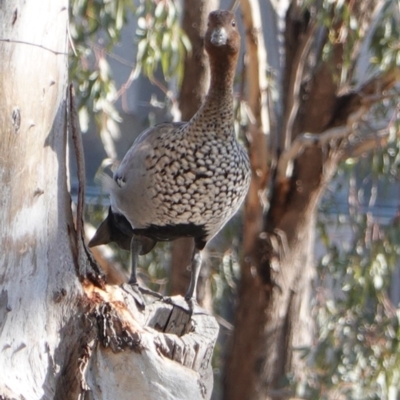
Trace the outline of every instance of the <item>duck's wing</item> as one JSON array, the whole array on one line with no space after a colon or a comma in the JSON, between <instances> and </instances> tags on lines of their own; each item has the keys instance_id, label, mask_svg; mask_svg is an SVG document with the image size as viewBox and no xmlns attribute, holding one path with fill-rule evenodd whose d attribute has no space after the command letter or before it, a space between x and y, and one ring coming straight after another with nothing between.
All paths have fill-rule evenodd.
<instances>
[{"instance_id":1,"label":"duck's wing","mask_svg":"<svg viewBox=\"0 0 400 400\"><path fill-rule=\"evenodd\" d=\"M117 170L115 171L113 179L115 183L111 189L110 193L112 210L123 215L131 224L133 229L139 229L144 228L151 222L155 212L153 198L156 194L157 188L153 187L152 171L150 160L154 157L162 156L163 150L159 148L163 136L170 136L186 124L183 122L175 122L171 123L163 123L150 128L143 132L136 140L126 154Z\"/></svg>"}]
</instances>

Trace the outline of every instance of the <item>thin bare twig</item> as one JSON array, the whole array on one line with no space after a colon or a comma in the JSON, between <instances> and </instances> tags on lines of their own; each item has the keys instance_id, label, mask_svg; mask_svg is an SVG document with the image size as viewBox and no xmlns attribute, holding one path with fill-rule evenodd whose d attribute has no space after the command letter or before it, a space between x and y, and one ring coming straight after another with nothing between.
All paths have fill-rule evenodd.
<instances>
[{"instance_id":1,"label":"thin bare twig","mask_svg":"<svg viewBox=\"0 0 400 400\"><path fill-rule=\"evenodd\" d=\"M27 45L40 48L50 52L56 55L68 55L68 53L64 52L60 52L44 46L40 44L23 41L19 40L4 38L0 38L0 42L3 42L13 44L20 44Z\"/></svg>"},{"instance_id":2,"label":"thin bare twig","mask_svg":"<svg viewBox=\"0 0 400 400\"><path fill-rule=\"evenodd\" d=\"M77 52L75 47L71 33L70 27L71 26L67 25L67 32L68 40L70 44L70 45L75 57L77 56Z\"/></svg>"},{"instance_id":3,"label":"thin bare twig","mask_svg":"<svg viewBox=\"0 0 400 400\"><path fill-rule=\"evenodd\" d=\"M93 42L90 42L89 45L91 47L96 51L100 51L108 57L118 62L122 65L128 67L134 70L137 66L133 63L118 55L112 52L110 52L106 51L104 47L97 44Z\"/></svg>"},{"instance_id":4,"label":"thin bare twig","mask_svg":"<svg viewBox=\"0 0 400 400\"><path fill-rule=\"evenodd\" d=\"M231 4L228 9L229 10L234 13L237 9L239 5L240 0L232 0Z\"/></svg>"}]
</instances>

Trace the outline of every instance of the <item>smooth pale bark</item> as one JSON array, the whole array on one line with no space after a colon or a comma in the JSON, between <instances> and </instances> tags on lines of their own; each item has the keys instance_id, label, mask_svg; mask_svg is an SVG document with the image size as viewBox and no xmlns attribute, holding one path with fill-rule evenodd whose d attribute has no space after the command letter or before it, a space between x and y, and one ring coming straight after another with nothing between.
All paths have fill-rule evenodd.
<instances>
[{"instance_id":1,"label":"smooth pale bark","mask_svg":"<svg viewBox=\"0 0 400 400\"><path fill-rule=\"evenodd\" d=\"M68 1L45 0L40 3L11 1L0 3L0 183L2 188L0 198L0 397L6 399L160 399L208 399L211 395L213 379L210 361L219 327L214 319L201 311L191 314L186 310L166 303L157 297L147 296L147 305L143 304L143 298L130 288L106 285L83 241L82 213L83 201L79 202L75 228L72 215L68 181L67 148L67 122L72 129L81 185L84 179L76 114L67 91L67 47ZM79 191L82 200L84 191L82 185Z\"/></svg>"},{"instance_id":2,"label":"smooth pale bark","mask_svg":"<svg viewBox=\"0 0 400 400\"><path fill-rule=\"evenodd\" d=\"M66 165L66 126L67 40L68 2L48 0L40 3L40 7L34 2L2 2L0 8L0 77L0 182L1 186L0 251L0 350L1 354L0 373L0 394L17 398L53 398L54 386L67 350L72 344L73 337L64 337L62 329L75 326L74 318L76 303L82 292L75 270L75 261L68 232L74 230L67 186Z\"/></svg>"}]
</instances>

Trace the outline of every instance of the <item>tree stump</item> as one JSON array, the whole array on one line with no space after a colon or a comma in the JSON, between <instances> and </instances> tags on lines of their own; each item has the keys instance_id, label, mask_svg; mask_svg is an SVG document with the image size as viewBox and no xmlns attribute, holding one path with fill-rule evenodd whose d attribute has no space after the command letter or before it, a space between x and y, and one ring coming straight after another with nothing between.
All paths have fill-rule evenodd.
<instances>
[{"instance_id":1,"label":"tree stump","mask_svg":"<svg viewBox=\"0 0 400 400\"><path fill-rule=\"evenodd\" d=\"M62 397L72 379L76 378L76 362L80 365L80 386L85 392L85 399L127 399L150 400L209 399L212 393L213 377L211 359L219 328L216 319L197 306L191 311L181 295L163 299L159 294L146 293L142 294L127 284L120 286L108 286L103 290L90 284L85 285L87 311L82 316L84 327L80 341L79 352L74 353L64 372L64 381L58 393ZM68 366L72 367L68 372Z\"/></svg>"}]
</instances>

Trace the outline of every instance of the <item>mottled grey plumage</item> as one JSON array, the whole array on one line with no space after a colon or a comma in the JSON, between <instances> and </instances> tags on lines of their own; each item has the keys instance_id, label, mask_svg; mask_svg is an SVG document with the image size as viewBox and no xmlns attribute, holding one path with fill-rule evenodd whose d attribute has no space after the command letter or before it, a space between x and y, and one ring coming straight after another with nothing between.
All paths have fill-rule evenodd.
<instances>
[{"instance_id":1,"label":"mottled grey plumage","mask_svg":"<svg viewBox=\"0 0 400 400\"><path fill-rule=\"evenodd\" d=\"M219 231L238 209L247 192L250 181L250 170L248 156L236 140L233 125L233 80L240 44L240 40L233 14L227 11L215 11L210 14L205 46L209 55L211 71L211 82L209 92L203 105L188 123L164 123L148 129L136 140L125 156L114 176L115 183L111 189L111 204L109 216L99 228L89 246L115 241L125 249L131 242L132 258L151 250L156 241L171 240L184 236L194 237L196 249L193 256L191 285L187 294L188 299L194 296L201 259L199 252L212 237ZM136 260L133 260L132 283L136 282Z\"/></svg>"}]
</instances>

